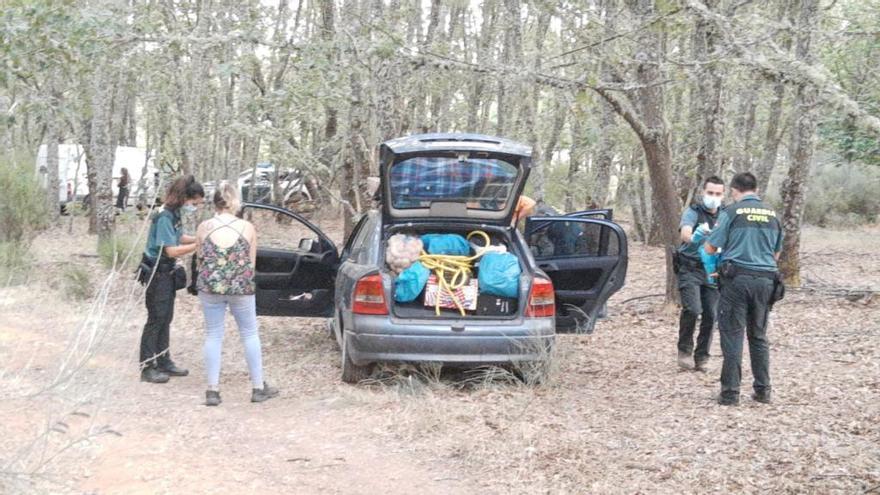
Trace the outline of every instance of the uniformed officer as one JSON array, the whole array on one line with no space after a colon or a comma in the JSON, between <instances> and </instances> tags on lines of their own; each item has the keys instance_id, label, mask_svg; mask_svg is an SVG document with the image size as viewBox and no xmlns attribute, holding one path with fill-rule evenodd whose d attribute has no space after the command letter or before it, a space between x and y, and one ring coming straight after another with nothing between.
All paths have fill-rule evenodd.
<instances>
[{"instance_id":1,"label":"uniformed officer","mask_svg":"<svg viewBox=\"0 0 880 495\"><path fill-rule=\"evenodd\" d=\"M680 367L688 370L693 362L694 370L705 371L712 339L718 301L718 291L717 284L709 281L703 265L699 251L705 237L715 226L724 193L724 182L715 175L704 180L701 201L686 208L682 214L680 224L681 245L678 250L678 284L682 307L679 324L678 361ZM694 347L694 334L698 318L701 320L696 349Z\"/></svg>"},{"instance_id":2,"label":"uniformed officer","mask_svg":"<svg viewBox=\"0 0 880 495\"><path fill-rule=\"evenodd\" d=\"M141 380L152 383L166 383L171 376L188 376L188 370L179 367L172 361L170 351L170 326L173 319L175 298L177 289L175 277L176 258L195 252L197 246L195 237L183 233L181 211L193 211L202 203L205 194L202 185L197 182L192 175L177 178L168 189L163 208L153 216L141 263L142 281L148 283L145 300L148 317L142 332L140 350Z\"/></svg>"},{"instance_id":3,"label":"uniformed officer","mask_svg":"<svg viewBox=\"0 0 880 495\"><path fill-rule=\"evenodd\" d=\"M721 289L718 315L723 361L721 377L721 392L717 402L722 405L738 405L740 392L742 351L744 328L748 337L752 373L754 378L752 399L767 404L772 399L769 371L769 349L766 334L767 318L777 284L777 262L782 246L783 233L775 211L756 195L757 183L753 174L746 172L735 175L730 184L732 197L735 202L720 213L718 221L705 246L707 252L714 253L721 249L720 278Z\"/></svg>"}]
</instances>

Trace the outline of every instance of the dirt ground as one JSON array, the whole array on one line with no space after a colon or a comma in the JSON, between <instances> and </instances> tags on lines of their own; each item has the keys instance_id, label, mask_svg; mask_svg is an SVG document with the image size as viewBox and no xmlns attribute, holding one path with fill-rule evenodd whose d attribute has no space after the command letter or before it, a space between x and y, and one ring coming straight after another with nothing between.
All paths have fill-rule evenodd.
<instances>
[{"instance_id":1,"label":"dirt ground","mask_svg":"<svg viewBox=\"0 0 880 495\"><path fill-rule=\"evenodd\" d=\"M123 275L105 280L94 256L94 243L79 220L72 235L62 228L42 235L34 246L35 262L27 285L0 289L0 493L242 493L434 494L475 493L880 493L880 305L876 298L792 290L770 318L771 370L775 396L773 405L754 404L748 397L751 376L745 355L743 404L733 409L716 406L721 352L715 339L708 373L679 370L676 363L677 314L662 305L662 251L631 243L627 286L609 302L609 317L598 324L594 334L560 336L549 383L534 387L480 373L440 377L401 370L373 383L353 386L340 383L340 357L321 320L260 317L266 377L282 390L280 398L261 404L250 404L247 368L230 318L223 356L222 406L204 407L203 326L196 298L179 292L172 332L172 352L177 363L192 370L190 376L159 386L139 382L135 363L140 330L146 316L138 286ZM844 232L810 229L804 235L805 282L826 291L838 287L880 288L880 265L876 261L880 229L864 229ZM97 298L76 302L60 274L74 265L90 270Z\"/></svg>"}]
</instances>

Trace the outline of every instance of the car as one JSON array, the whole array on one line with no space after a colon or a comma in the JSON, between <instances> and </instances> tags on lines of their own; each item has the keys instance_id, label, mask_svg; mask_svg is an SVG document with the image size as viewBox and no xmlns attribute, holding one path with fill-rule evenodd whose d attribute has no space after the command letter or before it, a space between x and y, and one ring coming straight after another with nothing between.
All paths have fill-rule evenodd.
<instances>
[{"instance_id":1,"label":"car","mask_svg":"<svg viewBox=\"0 0 880 495\"><path fill-rule=\"evenodd\" d=\"M274 176L276 168L272 163L262 162L256 164L256 181L253 180L254 168L244 169L238 176L237 181L242 198L249 199L250 189L255 181L253 196L250 200L255 203L269 204L272 200L272 190L274 186ZM304 177L301 171L291 168L280 168L278 182L280 205L290 205L304 200L308 201L312 199L310 193L305 185Z\"/></svg>"},{"instance_id":2,"label":"car","mask_svg":"<svg viewBox=\"0 0 880 495\"><path fill-rule=\"evenodd\" d=\"M532 151L529 147L509 140L481 134L418 134L381 143L380 150L379 206L361 216L340 251L330 237L301 215L272 205L245 203L242 213L250 218L265 216L267 224L256 222L259 239L255 269L257 314L267 316L328 317L331 333L341 350L341 379L352 384L368 377L374 364L386 362L432 362L457 365L511 364L545 362L559 332L591 332L605 301L624 285L627 268L627 237L622 228L611 220L611 210L594 210L563 215L529 217L522 232L511 225L515 206L529 175ZM486 314L462 314L454 309L437 310L421 302L399 303L394 298L396 275L386 264L386 243L393 234L466 233L477 230L485 232L491 240L516 256L521 268L516 298ZM290 221L275 226L278 216L288 216ZM299 229L295 235L283 229ZM550 243L541 251L537 245Z\"/></svg>"}]
</instances>

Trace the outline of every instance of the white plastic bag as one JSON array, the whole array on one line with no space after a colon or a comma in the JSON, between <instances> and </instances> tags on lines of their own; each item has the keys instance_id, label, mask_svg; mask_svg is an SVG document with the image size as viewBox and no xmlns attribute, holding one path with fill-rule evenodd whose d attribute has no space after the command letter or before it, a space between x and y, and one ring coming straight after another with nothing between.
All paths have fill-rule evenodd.
<instances>
[{"instance_id":1,"label":"white plastic bag","mask_svg":"<svg viewBox=\"0 0 880 495\"><path fill-rule=\"evenodd\" d=\"M390 237L386 246L386 262L391 270L398 274L410 267L420 256L423 248L423 244L419 237L402 234L397 234Z\"/></svg>"}]
</instances>

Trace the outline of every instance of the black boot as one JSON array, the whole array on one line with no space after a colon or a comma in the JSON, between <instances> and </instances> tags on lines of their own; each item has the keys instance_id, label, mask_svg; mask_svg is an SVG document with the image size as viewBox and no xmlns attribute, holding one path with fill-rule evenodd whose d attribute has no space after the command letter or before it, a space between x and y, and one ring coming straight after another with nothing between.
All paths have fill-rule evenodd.
<instances>
[{"instance_id":1,"label":"black boot","mask_svg":"<svg viewBox=\"0 0 880 495\"><path fill-rule=\"evenodd\" d=\"M169 381L169 375L163 372L156 368L152 367L147 367L142 370L141 377L141 381L152 383L165 383Z\"/></svg>"},{"instance_id":2,"label":"black boot","mask_svg":"<svg viewBox=\"0 0 880 495\"><path fill-rule=\"evenodd\" d=\"M174 377L180 377L187 376L190 372L186 369L179 368L173 361L169 361L158 366L160 370L169 376Z\"/></svg>"},{"instance_id":3,"label":"black boot","mask_svg":"<svg viewBox=\"0 0 880 495\"><path fill-rule=\"evenodd\" d=\"M771 396L771 392L768 390L761 392L754 392L751 397L755 401L766 404L770 404L772 401Z\"/></svg>"}]
</instances>

